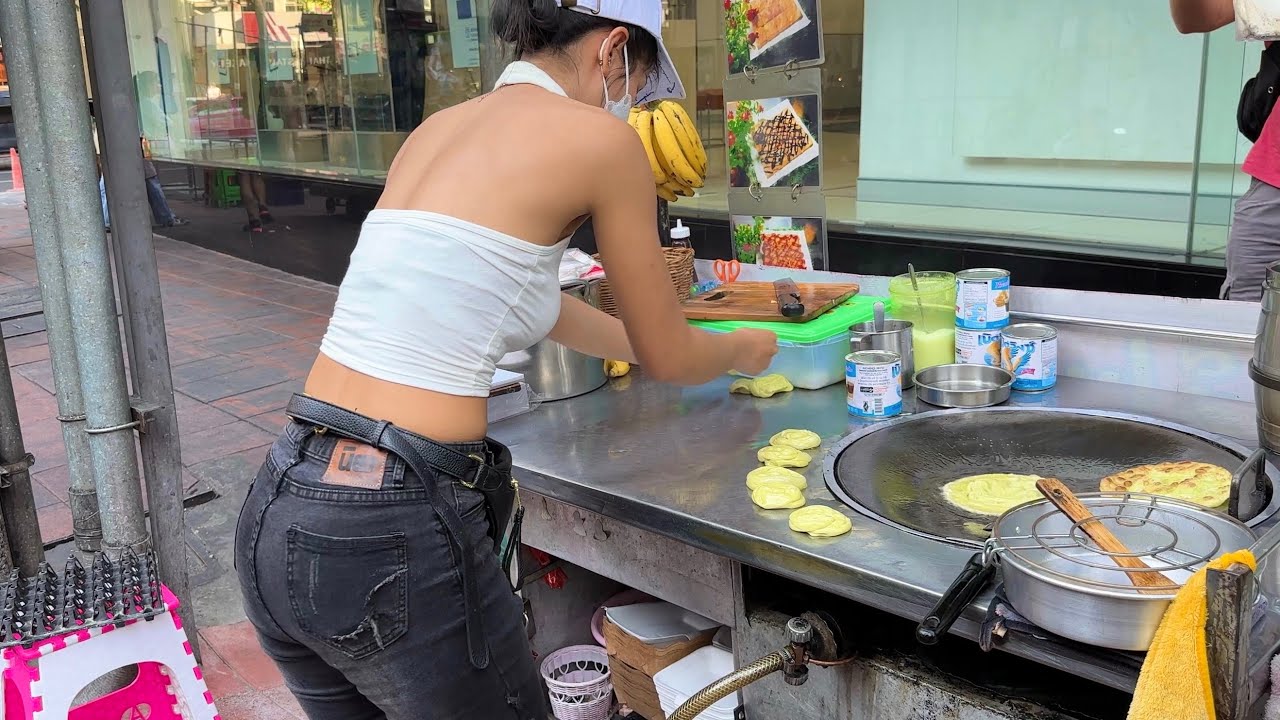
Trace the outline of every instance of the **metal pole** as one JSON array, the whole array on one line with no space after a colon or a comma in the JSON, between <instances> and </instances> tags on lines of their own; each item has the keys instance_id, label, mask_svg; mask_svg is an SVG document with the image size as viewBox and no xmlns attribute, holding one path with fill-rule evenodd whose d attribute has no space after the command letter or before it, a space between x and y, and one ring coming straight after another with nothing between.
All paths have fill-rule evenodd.
<instances>
[{"instance_id":1,"label":"metal pole","mask_svg":"<svg viewBox=\"0 0 1280 720\"><path fill-rule=\"evenodd\" d=\"M41 49L36 90L47 136L49 176L53 187L58 189L56 224L68 291L77 301L71 307L71 322L77 355L82 367L81 384L84 397L87 433L102 520L104 550L149 549L133 433L135 424L127 391L109 255L99 197L93 137L84 86L83 63L79 44L74 2L26 0L32 46Z\"/></svg>"},{"instance_id":2,"label":"metal pole","mask_svg":"<svg viewBox=\"0 0 1280 720\"><path fill-rule=\"evenodd\" d=\"M139 433L152 533L162 580L183 602L178 611L195 646L194 604L190 602L186 552L182 471L176 410L158 270L151 228L151 212L145 188L136 90L127 57L121 58L117 49L128 46L123 4L116 0L88 0L81 3L92 72L96 82L95 103L106 156L106 182L112 222L117 274L130 348L129 361L134 390L148 419Z\"/></svg>"},{"instance_id":3,"label":"metal pole","mask_svg":"<svg viewBox=\"0 0 1280 720\"><path fill-rule=\"evenodd\" d=\"M25 450L13 386L4 343L0 339L0 460L6 467L7 472L0 473L0 503L7 539L13 562L25 577L34 577L45 557L29 469L32 460Z\"/></svg>"},{"instance_id":4,"label":"metal pole","mask_svg":"<svg viewBox=\"0 0 1280 720\"><path fill-rule=\"evenodd\" d=\"M79 365L70 322L70 305L55 224L55 209L46 160L44 122L36 94L37 70L25 9L19 0L2 0L0 4L0 34L4 41L17 132L24 169L25 190L35 253L61 430L67 454L70 479L69 500L77 549L90 554L100 549L102 533L87 437L83 432L84 408Z\"/></svg>"}]
</instances>

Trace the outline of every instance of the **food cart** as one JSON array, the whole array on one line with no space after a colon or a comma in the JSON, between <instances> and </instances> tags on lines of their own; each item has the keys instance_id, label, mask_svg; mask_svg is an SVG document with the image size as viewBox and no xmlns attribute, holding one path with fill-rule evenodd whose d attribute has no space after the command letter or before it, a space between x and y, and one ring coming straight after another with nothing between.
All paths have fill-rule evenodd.
<instances>
[{"instance_id":1,"label":"food cart","mask_svg":"<svg viewBox=\"0 0 1280 720\"><path fill-rule=\"evenodd\" d=\"M729 379L686 390L660 385L635 372L585 396L550 404L494 426L493 436L512 447L527 509L523 541L554 559L549 567L525 562L525 595L534 650L542 654L589 637L585 619L621 583L732 627L732 649L737 668L788 646L787 622L794 617L817 618L821 636L853 661L811 671L799 686L776 674L743 687L740 698L749 718L1124 718L1144 657L1140 652L1104 648L1003 622L991 612L999 601L990 587L965 606L947 636L933 648L916 643L913 634L982 543L959 538L921 486L875 484L877 457L920 463L974 462L974 452L992 452L990 464L1007 470L1041 460L1046 448L1071 459L1208 454L1236 472L1231 508L1256 537L1257 574L1240 565L1210 576L1208 638L1218 718L1259 717L1268 691L1268 666L1280 640L1268 601L1279 589L1269 554L1280 539L1275 527L1280 473L1258 446L1251 380L1246 373L1260 312L1257 305L1017 287L1013 307L1015 320L1051 323L1060 332L1059 381L1046 393L1017 393L993 410L937 410L916 402L908 389L901 417L871 422L848 415L844 384L761 399L728 394ZM786 511L762 511L749 501L743 478L758 465L756 450L783 428L809 428L824 439L806 473L808 502L840 508L854 522L851 534L818 540L789 530ZM812 273L796 280L858 282L864 294L882 295L889 278ZM1018 437L1023 432L1039 454L1017 457ZM566 573L556 590L539 580L555 568ZM982 434L1003 433L983 451Z\"/></svg>"}]
</instances>

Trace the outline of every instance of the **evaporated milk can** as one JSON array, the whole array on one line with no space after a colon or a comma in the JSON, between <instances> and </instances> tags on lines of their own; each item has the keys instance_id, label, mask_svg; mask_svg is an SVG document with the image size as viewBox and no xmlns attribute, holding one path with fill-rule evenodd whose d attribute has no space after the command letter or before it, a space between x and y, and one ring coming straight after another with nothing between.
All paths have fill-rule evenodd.
<instances>
[{"instance_id":1,"label":"evaporated milk can","mask_svg":"<svg viewBox=\"0 0 1280 720\"><path fill-rule=\"evenodd\" d=\"M1011 283L1010 272L995 268L981 268L960 271L956 275L956 327L977 330L1002 328L1010 323L1009 310Z\"/></svg>"},{"instance_id":2,"label":"evaporated milk can","mask_svg":"<svg viewBox=\"0 0 1280 720\"><path fill-rule=\"evenodd\" d=\"M955 333L955 362L959 364L971 364L1002 367L1002 358L1001 353L1002 343L1001 330L997 329L985 330L973 330L957 327Z\"/></svg>"},{"instance_id":3,"label":"evaporated milk can","mask_svg":"<svg viewBox=\"0 0 1280 720\"><path fill-rule=\"evenodd\" d=\"M1048 390L1055 385L1057 377L1057 330L1046 324L1024 323L1008 326L1001 331L1002 347L1002 365L1014 376L1012 390L1032 392Z\"/></svg>"},{"instance_id":4,"label":"evaporated milk can","mask_svg":"<svg viewBox=\"0 0 1280 720\"><path fill-rule=\"evenodd\" d=\"M847 402L849 413L856 417L872 419L891 417L899 414L902 410L902 364L899 354L888 351L868 350L851 353L846 358L846 376Z\"/></svg>"}]
</instances>

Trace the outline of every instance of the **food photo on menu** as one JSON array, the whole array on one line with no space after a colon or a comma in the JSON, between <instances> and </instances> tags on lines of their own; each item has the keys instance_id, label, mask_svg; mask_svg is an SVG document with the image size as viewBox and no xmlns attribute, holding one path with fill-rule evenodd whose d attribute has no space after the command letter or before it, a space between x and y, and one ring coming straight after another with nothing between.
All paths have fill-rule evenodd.
<instances>
[{"instance_id":1,"label":"food photo on menu","mask_svg":"<svg viewBox=\"0 0 1280 720\"><path fill-rule=\"evenodd\" d=\"M745 73L749 67L759 70L784 67L793 62L800 65L813 63L821 59L821 39L817 22L817 0L724 0L729 74Z\"/></svg>"},{"instance_id":2,"label":"food photo on menu","mask_svg":"<svg viewBox=\"0 0 1280 720\"><path fill-rule=\"evenodd\" d=\"M819 218L802 218L734 215L731 219L733 228L732 233L735 257L739 262L765 267L775 267L799 270L819 270L825 267L822 239L824 235L823 220Z\"/></svg>"},{"instance_id":3,"label":"food photo on menu","mask_svg":"<svg viewBox=\"0 0 1280 720\"><path fill-rule=\"evenodd\" d=\"M817 95L726 102L726 140L731 187L742 188L757 187L761 188L805 186L818 186L820 182L820 148L814 128L819 119L819 102Z\"/></svg>"}]
</instances>

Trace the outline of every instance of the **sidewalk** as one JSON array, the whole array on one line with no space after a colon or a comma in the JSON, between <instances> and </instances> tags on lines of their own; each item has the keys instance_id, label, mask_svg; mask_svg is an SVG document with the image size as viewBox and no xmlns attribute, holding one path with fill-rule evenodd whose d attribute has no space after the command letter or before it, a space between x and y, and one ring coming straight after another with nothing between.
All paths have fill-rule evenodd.
<instances>
[{"instance_id":1,"label":"sidewalk","mask_svg":"<svg viewBox=\"0 0 1280 720\"><path fill-rule=\"evenodd\" d=\"M299 390L316 353L337 293L335 288L157 236L156 243L178 410L185 484L189 490L208 489L217 497L186 511L192 594L203 641L205 673L224 720L285 720L304 717L247 626L232 565L232 546L235 521L249 484L284 421L283 410L291 394ZM43 316L4 322L4 334L27 450L35 456L33 477L42 535L48 544L71 537L71 517L67 503L68 469L59 426ZM21 192L0 194L0 297L19 296L37 284L34 254ZM64 543L49 550L50 557L65 557L72 545Z\"/></svg>"}]
</instances>

